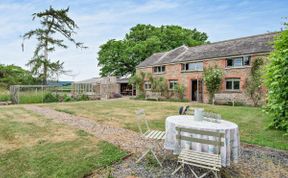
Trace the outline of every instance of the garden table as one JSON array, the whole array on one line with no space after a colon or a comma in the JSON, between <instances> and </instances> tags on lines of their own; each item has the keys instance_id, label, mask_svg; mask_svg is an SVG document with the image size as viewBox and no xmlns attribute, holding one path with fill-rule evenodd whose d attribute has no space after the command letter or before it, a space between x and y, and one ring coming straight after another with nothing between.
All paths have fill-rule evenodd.
<instances>
[{"instance_id":1,"label":"garden table","mask_svg":"<svg viewBox=\"0 0 288 178\"><path fill-rule=\"evenodd\" d=\"M221 162L222 166L227 167L225 166L230 166L231 161L237 164L240 150L240 142L239 131L238 126L234 123L227 121L223 120L219 120L217 123L209 121L209 117L201 121L194 120L194 116L190 115L179 115L167 117L165 122L166 128L166 132L164 148L168 150L172 150L174 154L180 154L180 147L186 149L190 149L203 152L210 152L210 153L214 152L215 146L198 143L193 143L185 141L181 141L181 147L176 139L176 126L180 127L200 130L215 131L220 131L225 132L224 146L221 147ZM198 139L200 137L204 139L208 139L208 136L201 135L197 135ZM210 140L214 138L209 138Z\"/></svg>"}]
</instances>

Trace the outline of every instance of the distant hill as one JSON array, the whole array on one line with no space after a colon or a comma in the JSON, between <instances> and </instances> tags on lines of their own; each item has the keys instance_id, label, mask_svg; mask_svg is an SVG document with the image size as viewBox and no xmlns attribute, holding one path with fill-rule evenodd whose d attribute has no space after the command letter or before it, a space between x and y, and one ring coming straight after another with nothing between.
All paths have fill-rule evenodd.
<instances>
[{"instance_id":1,"label":"distant hill","mask_svg":"<svg viewBox=\"0 0 288 178\"><path fill-rule=\"evenodd\" d=\"M68 86L72 84L72 81L48 81L48 85L51 86Z\"/></svg>"}]
</instances>

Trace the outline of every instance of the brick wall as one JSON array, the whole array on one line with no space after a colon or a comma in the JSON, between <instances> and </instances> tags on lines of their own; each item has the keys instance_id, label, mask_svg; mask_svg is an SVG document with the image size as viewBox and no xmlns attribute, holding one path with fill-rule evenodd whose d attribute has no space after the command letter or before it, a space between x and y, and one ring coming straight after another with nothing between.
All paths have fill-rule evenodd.
<instances>
[{"instance_id":1,"label":"brick wall","mask_svg":"<svg viewBox=\"0 0 288 178\"><path fill-rule=\"evenodd\" d=\"M235 96L236 102L238 102L250 105L253 102L246 96L245 92L245 84L246 80L250 73L251 65L257 57L262 57L266 58L268 55L251 55L250 66L241 67L237 68L226 68L226 58L209 59L203 60L203 64L204 68L206 67L216 65L224 70L224 74L219 93L226 95L231 95ZM191 101L191 80L202 80L202 72L197 71L193 72L185 72L181 71L181 64L167 64L166 67L165 73L161 74L152 74L155 76L161 76L169 80L178 80L178 84L183 84L185 87L185 98ZM225 80L231 78L240 78L240 90L237 92L230 92L225 90ZM204 84L203 93L203 102L206 103L208 102L208 93ZM142 71L147 73L152 73L152 67L148 67L146 68L138 68L136 72Z\"/></svg>"}]
</instances>

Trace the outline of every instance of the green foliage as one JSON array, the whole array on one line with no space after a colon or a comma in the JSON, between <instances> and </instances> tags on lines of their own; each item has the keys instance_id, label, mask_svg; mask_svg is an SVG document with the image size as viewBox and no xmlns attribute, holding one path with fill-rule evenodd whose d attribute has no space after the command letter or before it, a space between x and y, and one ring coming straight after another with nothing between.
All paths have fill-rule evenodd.
<instances>
[{"instance_id":1,"label":"green foliage","mask_svg":"<svg viewBox=\"0 0 288 178\"><path fill-rule=\"evenodd\" d=\"M147 75L143 72L141 70L139 74L134 74L129 80L129 84L134 85L136 88L138 97L139 96L143 96L144 98L144 81L146 76Z\"/></svg>"},{"instance_id":2,"label":"green foliage","mask_svg":"<svg viewBox=\"0 0 288 178\"><path fill-rule=\"evenodd\" d=\"M111 75L122 76L135 73L135 67L141 62L154 53L159 52L165 51L173 49L182 45L193 46L199 45L207 43L207 35L194 29L193 30L180 27L181 26L169 25L165 26L157 27L150 25L138 24L130 29L123 40L110 40L104 44L100 46L100 50L98 53L98 64L101 68L100 72L101 76L106 76Z\"/></svg>"},{"instance_id":3,"label":"green foliage","mask_svg":"<svg viewBox=\"0 0 288 178\"><path fill-rule=\"evenodd\" d=\"M63 101L66 102L72 101L72 98L69 96L65 94L63 98Z\"/></svg>"},{"instance_id":4,"label":"green foliage","mask_svg":"<svg viewBox=\"0 0 288 178\"><path fill-rule=\"evenodd\" d=\"M261 101L263 94L264 94L262 86L263 82L262 75L263 77L263 71L262 69L264 62L262 58L256 58L252 65L249 77L247 78L246 83L245 92L250 98L253 102L254 106L258 106L260 101Z\"/></svg>"},{"instance_id":5,"label":"green foliage","mask_svg":"<svg viewBox=\"0 0 288 178\"><path fill-rule=\"evenodd\" d=\"M58 75L65 73L63 67L63 63L58 60L55 62L51 61L48 57L48 53L54 52L56 49L56 47L67 48L68 46L64 44L64 40L55 38L55 36L61 36L76 45L76 47L85 48L82 43L77 42L73 39L73 35L76 34L75 29L79 28L74 21L68 16L69 8L64 9L56 10L50 6L50 8L42 12L36 13L33 14L33 20L38 19L42 27L32 30L28 32L23 35L23 39L29 39L35 37L38 42L35 50L34 51L34 55L32 59L26 64L32 67L32 72L40 78L43 82L43 84L47 84L47 78L54 77L58 77Z\"/></svg>"},{"instance_id":6,"label":"green foliage","mask_svg":"<svg viewBox=\"0 0 288 178\"><path fill-rule=\"evenodd\" d=\"M9 88L10 85L17 85L24 84L22 85L29 84L33 84L37 83L37 81L32 75L30 72L25 70L18 66L12 65L4 65L0 64L0 86L7 88Z\"/></svg>"},{"instance_id":7,"label":"green foliage","mask_svg":"<svg viewBox=\"0 0 288 178\"><path fill-rule=\"evenodd\" d=\"M204 79L205 85L209 94L209 103L211 103L214 97L214 94L219 90L221 83L223 75L223 71L215 65L214 67L209 66L208 68L204 68Z\"/></svg>"},{"instance_id":8,"label":"green foliage","mask_svg":"<svg viewBox=\"0 0 288 178\"><path fill-rule=\"evenodd\" d=\"M76 96L69 96L66 94L62 95L57 93L48 93L46 94L45 95L43 101L44 103L57 102L62 102L79 101L85 101L89 100L89 96L88 96L84 94Z\"/></svg>"},{"instance_id":9,"label":"green foliage","mask_svg":"<svg viewBox=\"0 0 288 178\"><path fill-rule=\"evenodd\" d=\"M5 88L1 88L0 86L0 101L9 101L10 100L10 96L9 91Z\"/></svg>"},{"instance_id":10,"label":"green foliage","mask_svg":"<svg viewBox=\"0 0 288 178\"><path fill-rule=\"evenodd\" d=\"M156 77L151 74L152 73L147 73L146 75L149 80L149 81L151 84L151 91L154 92L160 92L162 96L167 96L168 94L168 89L167 80L163 77Z\"/></svg>"},{"instance_id":11,"label":"green foliage","mask_svg":"<svg viewBox=\"0 0 288 178\"><path fill-rule=\"evenodd\" d=\"M59 101L59 95L51 93L47 93L44 97L43 101L44 103L57 102Z\"/></svg>"},{"instance_id":12,"label":"green foliage","mask_svg":"<svg viewBox=\"0 0 288 178\"><path fill-rule=\"evenodd\" d=\"M76 99L79 101L85 101L89 100L89 96L88 96L84 94L81 94L83 95L79 95L81 96Z\"/></svg>"},{"instance_id":13,"label":"green foliage","mask_svg":"<svg viewBox=\"0 0 288 178\"><path fill-rule=\"evenodd\" d=\"M268 98L267 111L273 120L270 126L276 129L283 130L288 133L288 76L288 35L288 25L286 22L285 26L286 26L285 30L280 33L275 39L274 44L274 51L270 54L268 64L266 69L266 73L265 82L268 89Z\"/></svg>"},{"instance_id":14,"label":"green foliage","mask_svg":"<svg viewBox=\"0 0 288 178\"><path fill-rule=\"evenodd\" d=\"M184 99L185 86L180 84L176 85L176 88L175 89L177 93L178 97L180 100L180 101Z\"/></svg>"}]
</instances>

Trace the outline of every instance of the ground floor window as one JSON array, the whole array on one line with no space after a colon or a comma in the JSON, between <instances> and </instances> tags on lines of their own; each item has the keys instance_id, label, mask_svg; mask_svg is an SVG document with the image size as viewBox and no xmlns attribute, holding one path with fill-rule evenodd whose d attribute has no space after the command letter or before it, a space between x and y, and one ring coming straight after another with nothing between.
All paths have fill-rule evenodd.
<instances>
[{"instance_id":1,"label":"ground floor window","mask_svg":"<svg viewBox=\"0 0 288 178\"><path fill-rule=\"evenodd\" d=\"M231 79L226 79L226 90L231 91L239 91L240 89L240 78L229 78Z\"/></svg>"},{"instance_id":2,"label":"ground floor window","mask_svg":"<svg viewBox=\"0 0 288 178\"><path fill-rule=\"evenodd\" d=\"M150 90L151 88L151 82L145 81L144 84L144 89L146 90Z\"/></svg>"},{"instance_id":3,"label":"ground floor window","mask_svg":"<svg viewBox=\"0 0 288 178\"><path fill-rule=\"evenodd\" d=\"M169 90L175 90L177 85L178 85L178 81L176 80L169 80Z\"/></svg>"}]
</instances>

